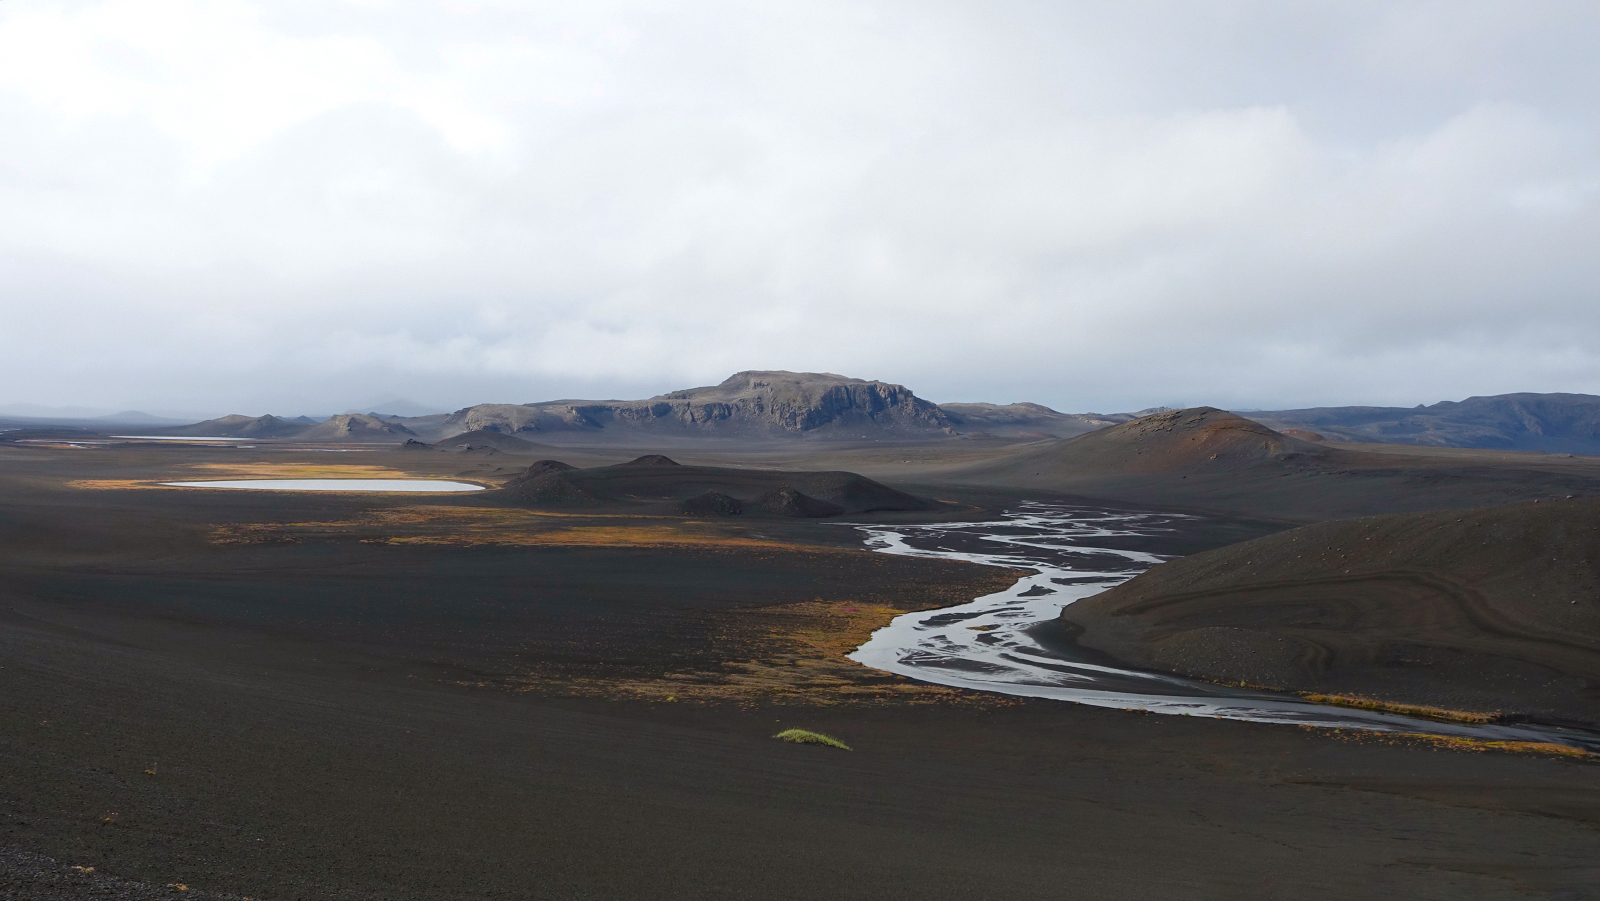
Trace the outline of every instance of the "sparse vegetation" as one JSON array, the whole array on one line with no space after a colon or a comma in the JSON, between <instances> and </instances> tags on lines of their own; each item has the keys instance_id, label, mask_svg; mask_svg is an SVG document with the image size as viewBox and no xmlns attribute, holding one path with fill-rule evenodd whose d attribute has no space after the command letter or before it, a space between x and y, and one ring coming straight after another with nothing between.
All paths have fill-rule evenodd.
<instances>
[{"instance_id":1,"label":"sparse vegetation","mask_svg":"<svg viewBox=\"0 0 1600 901\"><path fill-rule=\"evenodd\" d=\"M1473 738L1418 735L1438 746L1463 750L1496 750L1521 753L1549 754L1581 759L1595 756L1583 749L1551 742L1478 740Z\"/></svg>"},{"instance_id":2,"label":"sparse vegetation","mask_svg":"<svg viewBox=\"0 0 1600 901\"><path fill-rule=\"evenodd\" d=\"M1312 702L1393 714L1481 725L1499 722L1504 718L1500 712L1483 712L1463 711L1419 705L1388 702L1355 696L1303 693L1301 697Z\"/></svg>"},{"instance_id":3,"label":"sparse vegetation","mask_svg":"<svg viewBox=\"0 0 1600 901\"><path fill-rule=\"evenodd\" d=\"M796 728L792 728L781 731L773 737L779 740L793 743L822 745L849 751L850 747L838 739L824 734Z\"/></svg>"}]
</instances>

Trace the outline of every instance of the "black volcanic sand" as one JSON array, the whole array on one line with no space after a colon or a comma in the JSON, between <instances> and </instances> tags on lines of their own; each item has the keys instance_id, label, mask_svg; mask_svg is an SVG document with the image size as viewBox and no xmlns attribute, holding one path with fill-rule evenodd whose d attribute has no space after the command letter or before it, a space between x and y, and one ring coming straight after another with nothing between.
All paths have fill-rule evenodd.
<instances>
[{"instance_id":1,"label":"black volcanic sand","mask_svg":"<svg viewBox=\"0 0 1600 901\"><path fill-rule=\"evenodd\" d=\"M1405 703L1525 715L1555 721L1600 724L1600 500L1553 500L1448 512L1370 517L1308 526L1173 561L1064 610L1062 618L1083 645L1143 666L1209 679L1320 693L1351 693Z\"/></svg>"},{"instance_id":2,"label":"black volcanic sand","mask_svg":"<svg viewBox=\"0 0 1600 901\"><path fill-rule=\"evenodd\" d=\"M718 609L992 581L982 568L865 554L724 548L389 545L336 535L265 544L214 544L215 528L232 523L335 522L410 504L471 504L469 499L64 487L69 480L183 477L187 464L244 458L231 449L0 449L0 774L0 898L154 897L174 882L223 897L368 899L817 897L862 898L1444 898L1595 897L1600 867L1592 851L1600 817L1600 767L1560 758L1448 751L1299 729L1125 713L1037 701L998 706L651 704L461 687L463 674L502 672L548 659L670 667L678 654L717 656L720 638L695 628ZM756 524L767 539L841 542L842 526L772 520ZM837 734L853 751L778 743L769 736L792 725ZM448 455L337 455L341 464L438 466ZM282 449L248 457L322 459ZM1233 538L1262 527L1216 526Z\"/></svg>"}]
</instances>

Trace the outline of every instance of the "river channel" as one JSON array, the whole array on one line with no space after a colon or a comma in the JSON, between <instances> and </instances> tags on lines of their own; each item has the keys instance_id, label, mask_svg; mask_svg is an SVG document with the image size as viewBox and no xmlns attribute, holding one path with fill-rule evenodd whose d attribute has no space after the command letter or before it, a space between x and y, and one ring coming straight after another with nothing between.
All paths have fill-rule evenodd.
<instances>
[{"instance_id":1,"label":"river channel","mask_svg":"<svg viewBox=\"0 0 1600 901\"><path fill-rule=\"evenodd\" d=\"M1076 659L1069 644L1061 641L1055 621L1064 606L1121 583L1169 557L1124 547L1182 530L1191 516L1123 511L1027 501L997 520L908 526L857 525L870 549L883 553L983 563L1033 571L1006 590L958 606L902 615L878 631L849 657L867 666L933 684L1156 713L1323 727L1426 734L1489 740L1553 742L1600 752L1600 735L1538 724L1464 724L1312 703L1292 695L1240 689Z\"/></svg>"}]
</instances>

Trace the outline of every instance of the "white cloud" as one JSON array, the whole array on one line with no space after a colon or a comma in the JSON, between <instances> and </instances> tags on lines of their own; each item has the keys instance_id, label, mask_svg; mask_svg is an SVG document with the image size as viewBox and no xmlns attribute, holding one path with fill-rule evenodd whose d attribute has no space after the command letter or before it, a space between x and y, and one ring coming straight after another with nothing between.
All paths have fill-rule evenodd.
<instances>
[{"instance_id":1,"label":"white cloud","mask_svg":"<svg viewBox=\"0 0 1600 901\"><path fill-rule=\"evenodd\" d=\"M1509 390L1600 390L1595 143L1592 100L1564 86L1596 67L1567 36L1589 14L1561 7L1330 5L1289 17L1272 4L975 7L834 2L795 4L262 3L110 0L0 7L0 376L17 400L134 405L315 408L374 393L405 392L443 403L662 390L752 367L826 369L904 381L939 399L986 397L1108 409L1174 401L1256 405L1423 400Z\"/></svg>"}]
</instances>

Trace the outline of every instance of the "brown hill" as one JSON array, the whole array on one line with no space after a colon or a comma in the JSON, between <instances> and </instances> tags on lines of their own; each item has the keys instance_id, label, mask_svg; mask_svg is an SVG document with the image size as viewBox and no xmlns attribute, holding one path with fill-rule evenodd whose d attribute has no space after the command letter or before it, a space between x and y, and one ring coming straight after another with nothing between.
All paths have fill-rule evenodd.
<instances>
[{"instance_id":1,"label":"brown hill","mask_svg":"<svg viewBox=\"0 0 1600 901\"><path fill-rule=\"evenodd\" d=\"M1398 448L1378 445L1338 446L1302 440L1222 410L1206 407L1158 413L1074 438L1029 445L979 463L946 470L939 477L958 483L1053 492L1124 503L1129 502L1307 522L1384 513L1458 508L1571 495L1600 497L1600 459L1472 450Z\"/></svg>"},{"instance_id":2,"label":"brown hill","mask_svg":"<svg viewBox=\"0 0 1600 901\"><path fill-rule=\"evenodd\" d=\"M1297 455L1319 457L1325 452L1317 445L1278 433L1256 422L1216 408L1204 407L1163 412L1105 428L1064 442L1049 455L1053 465L1080 474L1115 474L1238 469L1287 462Z\"/></svg>"},{"instance_id":3,"label":"brown hill","mask_svg":"<svg viewBox=\"0 0 1600 901\"><path fill-rule=\"evenodd\" d=\"M654 513L705 512L712 513L814 517L883 511L916 511L936 509L938 504L897 490L854 473L765 470L680 465L661 455L650 455L626 464L579 469L554 461L539 461L523 476L509 481L500 492L506 502L534 506L570 506L607 507Z\"/></svg>"},{"instance_id":4,"label":"brown hill","mask_svg":"<svg viewBox=\"0 0 1600 901\"><path fill-rule=\"evenodd\" d=\"M1061 618L1082 644L1133 664L1218 681L1238 681L1290 690L1361 695L1412 704L1529 714L1543 718L1600 723L1600 501L1574 499L1429 513L1370 517L1308 526L1165 563L1112 590L1066 607Z\"/></svg>"}]
</instances>

